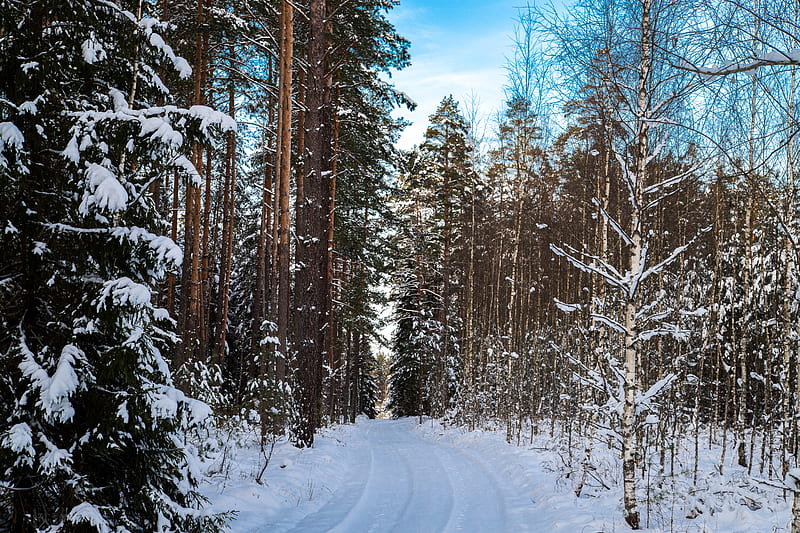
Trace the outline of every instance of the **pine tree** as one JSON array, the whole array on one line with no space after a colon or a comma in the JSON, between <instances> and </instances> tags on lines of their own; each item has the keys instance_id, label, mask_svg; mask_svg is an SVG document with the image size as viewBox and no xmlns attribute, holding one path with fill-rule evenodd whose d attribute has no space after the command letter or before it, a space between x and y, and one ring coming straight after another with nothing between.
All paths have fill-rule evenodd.
<instances>
[{"instance_id":1,"label":"pine tree","mask_svg":"<svg viewBox=\"0 0 800 533\"><path fill-rule=\"evenodd\" d=\"M438 366L433 381L438 383L435 410L440 417L450 406L450 401L455 392L461 369L461 357L458 336L461 327L457 304L460 291L462 265L456 262L456 258L461 256L458 246L465 197L472 175L468 127L457 103L451 96L444 98L434 114L429 117L429 126L425 135L425 140L420 147L421 163L417 178L419 186L427 188L431 203L428 204L430 230L437 257L435 258L438 301L434 314L439 324L438 344L435 356Z\"/></svg>"},{"instance_id":2,"label":"pine tree","mask_svg":"<svg viewBox=\"0 0 800 533\"><path fill-rule=\"evenodd\" d=\"M358 409L359 413L366 415L370 419L376 418L378 414L377 407L377 400L378 388L375 379L375 374L377 367L377 362L371 351L365 350L360 354L361 358L359 366L360 371L358 377L359 402Z\"/></svg>"},{"instance_id":3,"label":"pine tree","mask_svg":"<svg viewBox=\"0 0 800 533\"><path fill-rule=\"evenodd\" d=\"M167 273L180 267L182 251L161 232L167 228L155 210L154 195L163 179L174 174L193 181L198 174L186 156L191 142L206 142L210 127L235 128L231 120L204 107L153 106L171 99L165 82L192 74L188 63L176 56L158 33L164 29L147 1L123 5L89 0L68 2L42 0L26 6L6 1L0 7L0 200L2 207L0 286L0 527L14 531L217 531L221 519L202 510L191 450L184 443L184 431L209 413L206 407L183 394L172 385L168 363L177 339L167 312L156 305L154 287Z\"/></svg>"}]
</instances>

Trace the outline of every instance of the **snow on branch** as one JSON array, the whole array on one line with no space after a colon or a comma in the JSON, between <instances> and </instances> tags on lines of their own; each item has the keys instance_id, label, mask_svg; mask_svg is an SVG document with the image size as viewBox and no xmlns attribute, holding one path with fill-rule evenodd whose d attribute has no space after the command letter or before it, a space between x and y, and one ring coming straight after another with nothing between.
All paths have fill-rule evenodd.
<instances>
[{"instance_id":1,"label":"snow on branch","mask_svg":"<svg viewBox=\"0 0 800 533\"><path fill-rule=\"evenodd\" d=\"M102 211L118 212L127 209L129 196L125 188L110 169L95 163L88 163L85 173L87 182L87 187L84 193L84 197L79 207L79 212L83 215L88 215L91 207L95 206Z\"/></svg>"},{"instance_id":2,"label":"snow on branch","mask_svg":"<svg viewBox=\"0 0 800 533\"><path fill-rule=\"evenodd\" d=\"M207 135L209 127L213 126L217 127L224 132L235 132L237 129L237 123L233 118L224 113L215 110L207 106L197 105L189 107L188 111L171 106L165 107L169 112L188 115L190 117L200 122L200 128L203 133Z\"/></svg>"},{"instance_id":3,"label":"snow on branch","mask_svg":"<svg viewBox=\"0 0 800 533\"><path fill-rule=\"evenodd\" d=\"M577 372L573 372L573 376L579 383L593 388L599 392L604 393L609 393L607 380L598 372L590 368L584 363L570 353L564 353L562 349L553 341L549 341L549 345L557 354L566 358L571 363L586 373L586 376Z\"/></svg>"},{"instance_id":4,"label":"snow on branch","mask_svg":"<svg viewBox=\"0 0 800 533\"><path fill-rule=\"evenodd\" d=\"M687 340L691 334L691 330L681 329L677 325L665 324L661 327L644 331L643 331L636 337L635 342L651 340L649 339L660 336L670 336L677 340Z\"/></svg>"},{"instance_id":5,"label":"snow on branch","mask_svg":"<svg viewBox=\"0 0 800 533\"><path fill-rule=\"evenodd\" d=\"M638 274L630 279L630 284L628 288L628 297L632 299L640 284L645 278L641 274L645 267L647 263L649 248L648 246L643 246L640 251L639 263L638 268Z\"/></svg>"},{"instance_id":6,"label":"snow on branch","mask_svg":"<svg viewBox=\"0 0 800 533\"><path fill-rule=\"evenodd\" d=\"M669 139L669 135L664 135L654 150L651 151L646 157L644 163L645 168L653 162L656 159L660 156ZM652 123L663 124L662 119L649 119L646 123ZM644 189L644 193L647 194L649 187Z\"/></svg>"},{"instance_id":7,"label":"snow on branch","mask_svg":"<svg viewBox=\"0 0 800 533\"><path fill-rule=\"evenodd\" d=\"M667 258L650 268L642 272L639 276L638 282L641 283L651 275L659 272L678 258L683 252L687 250L691 243L682 245L673 250L671 254Z\"/></svg>"},{"instance_id":8,"label":"snow on branch","mask_svg":"<svg viewBox=\"0 0 800 533\"><path fill-rule=\"evenodd\" d=\"M668 318L672 314L673 310L668 308L666 311L657 311L651 314L648 314L654 309L663 301L663 297L666 293L666 291L662 290L656 299L646 305L636 313L636 319L645 324L652 322L662 322Z\"/></svg>"},{"instance_id":9,"label":"snow on branch","mask_svg":"<svg viewBox=\"0 0 800 533\"><path fill-rule=\"evenodd\" d=\"M619 224L614 217L611 216L601 205L597 198L593 198L592 202L598 209L601 215L608 223L626 244L630 246L634 243L631 238Z\"/></svg>"},{"instance_id":10,"label":"snow on branch","mask_svg":"<svg viewBox=\"0 0 800 533\"><path fill-rule=\"evenodd\" d=\"M7 431L0 445L5 448L17 453L16 464L28 465L32 465L36 454L33 446L32 431L30 427L27 423L22 422L14 425Z\"/></svg>"},{"instance_id":11,"label":"snow on branch","mask_svg":"<svg viewBox=\"0 0 800 533\"><path fill-rule=\"evenodd\" d=\"M149 45L161 53L166 59L170 61L181 79L188 79L192 74L192 69L188 62L183 58L175 54L171 46L165 43L164 39L157 33L153 30L161 23L157 20L152 18L144 18L138 24L148 38Z\"/></svg>"},{"instance_id":12,"label":"snow on branch","mask_svg":"<svg viewBox=\"0 0 800 533\"><path fill-rule=\"evenodd\" d=\"M626 286L625 281L619 273L610 265L604 262L598 262L598 265L591 265L584 262L579 259L573 253L577 253L575 250L571 250L573 254L551 243L550 247L551 251L558 256L563 257L575 267L585 272L597 274L603 278L611 285L620 289L625 289Z\"/></svg>"},{"instance_id":13,"label":"snow on branch","mask_svg":"<svg viewBox=\"0 0 800 533\"><path fill-rule=\"evenodd\" d=\"M681 182L701 168L700 163L683 172L671 178L662 181L647 187L644 189L643 193L647 195L666 189L681 183Z\"/></svg>"},{"instance_id":14,"label":"snow on branch","mask_svg":"<svg viewBox=\"0 0 800 533\"><path fill-rule=\"evenodd\" d=\"M132 307L142 309L150 307L152 294L149 288L145 285L135 282L126 276L118 279L105 282L103 286L103 290L97 306L98 311L109 308L109 299L115 306L122 306L131 305Z\"/></svg>"},{"instance_id":15,"label":"snow on branch","mask_svg":"<svg viewBox=\"0 0 800 533\"><path fill-rule=\"evenodd\" d=\"M22 151L24 143L24 136L14 123L10 122L0 122L0 168L7 167L9 163L4 154L11 150L18 152ZM25 170L21 166L19 170ZM18 167L20 164L18 161Z\"/></svg>"},{"instance_id":16,"label":"snow on branch","mask_svg":"<svg viewBox=\"0 0 800 533\"><path fill-rule=\"evenodd\" d=\"M654 384L644 393L637 393L636 406L637 404L637 414L640 414L649 410L651 406L651 402L664 392L669 389L676 380L678 376L674 373L670 373Z\"/></svg>"},{"instance_id":17,"label":"snow on branch","mask_svg":"<svg viewBox=\"0 0 800 533\"><path fill-rule=\"evenodd\" d=\"M179 173L186 175L193 186L198 187L202 185L202 178L193 163L184 155L179 155L172 161L172 165Z\"/></svg>"},{"instance_id":18,"label":"snow on branch","mask_svg":"<svg viewBox=\"0 0 800 533\"><path fill-rule=\"evenodd\" d=\"M84 524L88 524L92 527L99 533L111 533L112 529L97 507L88 502L82 502L71 509L67 517L67 521L71 524L75 525Z\"/></svg>"},{"instance_id":19,"label":"snow on branch","mask_svg":"<svg viewBox=\"0 0 800 533\"><path fill-rule=\"evenodd\" d=\"M6 146L19 150L22 148L24 141L23 135L14 123L10 122L0 122L0 155Z\"/></svg>"},{"instance_id":20,"label":"snow on branch","mask_svg":"<svg viewBox=\"0 0 800 533\"><path fill-rule=\"evenodd\" d=\"M79 388L79 381L74 366L85 359L85 355L77 346L69 344L64 347L58 360L55 371L52 376L48 374L47 370L38 362L36 356L28 347L24 333L20 332L19 348L23 360L19 363L19 368L25 377L31 380L32 386L38 393L37 406L43 409L46 419L64 422L71 420L75 412L69 400L70 396Z\"/></svg>"},{"instance_id":21,"label":"snow on branch","mask_svg":"<svg viewBox=\"0 0 800 533\"><path fill-rule=\"evenodd\" d=\"M640 283L653 274L659 273L664 268L673 262L697 240L699 236L711 230L710 226L700 230L689 242L674 249L668 257L659 263L644 271L643 270L639 276L638 284Z\"/></svg>"},{"instance_id":22,"label":"snow on branch","mask_svg":"<svg viewBox=\"0 0 800 533\"><path fill-rule=\"evenodd\" d=\"M622 170L623 171L622 180L625 184L628 191L629 197L628 199L630 204L634 211L639 210L639 203L636 196L634 185L635 181L633 177L634 172L632 172L621 154L614 150L614 155Z\"/></svg>"},{"instance_id":23,"label":"snow on branch","mask_svg":"<svg viewBox=\"0 0 800 533\"><path fill-rule=\"evenodd\" d=\"M111 90L108 95L114 108L107 110L95 110L75 112L68 115L75 117L80 127L74 128L73 138L69 141L63 155L70 160L77 163L79 153L95 144L93 137L99 125L107 122L126 123L139 123L139 137L145 137L152 141L161 143L175 149L186 144L186 139L176 128L184 129L189 124L195 125L205 137L210 138L209 128L216 128L223 132L234 132L238 129L236 121L226 114L201 105L196 105L187 109L172 105L158 106L136 109L129 107L124 94L117 90Z\"/></svg>"},{"instance_id":24,"label":"snow on branch","mask_svg":"<svg viewBox=\"0 0 800 533\"><path fill-rule=\"evenodd\" d=\"M626 331L625 327L620 323L605 315L597 314L592 314L591 319L596 322L600 323L612 329L618 333L624 334Z\"/></svg>"},{"instance_id":25,"label":"snow on branch","mask_svg":"<svg viewBox=\"0 0 800 533\"><path fill-rule=\"evenodd\" d=\"M150 248L160 263L167 262L169 267L176 269L182 265L183 253L180 247L169 237L153 233L143 228L135 226L121 226L110 228L85 228L59 223L47 223L42 226L54 232L97 235L109 235L121 241L126 240L134 244L144 243Z\"/></svg>"},{"instance_id":26,"label":"snow on branch","mask_svg":"<svg viewBox=\"0 0 800 533\"><path fill-rule=\"evenodd\" d=\"M561 301L557 298L553 298L554 302L559 310L566 313L570 313L576 311L580 311L583 307L579 304L569 304Z\"/></svg>"},{"instance_id":27,"label":"snow on branch","mask_svg":"<svg viewBox=\"0 0 800 533\"><path fill-rule=\"evenodd\" d=\"M727 61L715 67L704 67L695 65L685 59L675 66L681 69L700 74L707 77L723 76L750 71L763 67L770 66L779 66L800 65L800 48L788 51L772 51L756 55L752 60Z\"/></svg>"}]
</instances>

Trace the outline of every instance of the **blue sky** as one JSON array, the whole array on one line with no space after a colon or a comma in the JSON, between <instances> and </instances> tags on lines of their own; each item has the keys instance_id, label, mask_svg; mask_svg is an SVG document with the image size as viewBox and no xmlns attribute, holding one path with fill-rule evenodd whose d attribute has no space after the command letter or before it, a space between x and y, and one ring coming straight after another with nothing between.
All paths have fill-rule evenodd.
<instances>
[{"instance_id":1,"label":"blue sky","mask_svg":"<svg viewBox=\"0 0 800 533\"><path fill-rule=\"evenodd\" d=\"M506 58L510 55L517 8L526 4L526 0L401 0L401 4L390 12L389 16L399 33L411 41L411 66L393 75L395 86L409 95L418 105L416 112L401 111L396 114L414 122L404 133L398 144L402 149L421 143L429 116L444 97L450 94L463 103L473 95L477 98L484 113L491 113L502 108Z\"/></svg>"}]
</instances>

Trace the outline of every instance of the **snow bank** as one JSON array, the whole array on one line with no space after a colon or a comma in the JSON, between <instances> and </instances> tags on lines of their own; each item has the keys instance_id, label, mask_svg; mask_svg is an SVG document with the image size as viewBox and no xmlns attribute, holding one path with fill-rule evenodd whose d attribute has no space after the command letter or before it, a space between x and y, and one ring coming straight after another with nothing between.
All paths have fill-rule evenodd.
<instances>
[{"instance_id":1,"label":"snow bank","mask_svg":"<svg viewBox=\"0 0 800 533\"><path fill-rule=\"evenodd\" d=\"M352 470L358 463L358 449L363 449L357 426L343 426L322 430L316 438L314 448L298 449L284 439L278 440L270 453L271 442L267 444L263 454L260 450L258 428L254 425L245 433L234 431L227 434L219 433L211 439L212 451L205 458L201 466L205 474L201 493L211 501L211 509L216 512L234 511L237 518L231 522L230 533L273 532L287 530L307 515L315 512L327 503L343 482L353 474ZM258 484L255 479L263 467L267 456L269 463L262 477L262 484Z\"/></svg>"},{"instance_id":2,"label":"snow bank","mask_svg":"<svg viewBox=\"0 0 800 533\"><path fill-rule=\"evenodd\" d=\"M549 435L550 424L543 424L537 435L530 439L530 428L517 447L505 442L505 428L469 431L430 419L416 429L425 437L481 457L491 470L495 470L511 481L513 491L539 508L538 520L531 531L572 533L577 532L606 533L631 531L622 518L621 466L616 450L611 450L602 442L594 441L590 474L580 497L574 491L580 472L583 445L576 440L571 443L573 459L569 458L568 435ZM760 482L756 475L748 476L745 468L739 467L729 449L723 476L717 470L720 447L714 444L709 451L707 434L700 439L705 445L702 450L698 483L692 485L693 448L678 446L675 476L658 479L653 475L650 491L639 486L640 509L643 524L650 524L639 531L652 533L788 533L791 516L791 493L784 494L777 486Z\"/></svg>"},{"instance_id":3,"label":"snow bank","mask_svg":"<svg viewBox=\"0 0 800 533\"><path fill-rule=\"evenodd\" d=\"M575 489L583 473L585 441L558 433L558 425L550 437L551 426L543 424L537 435L530 437L530 427L517 446L505 443L505 428L469 432L428 419L421 425L410 419L395 422L393 428L414 433L418 438L401 441L399 463L409 468L408 460L430 452L429 463L439 456L441 466L461 454L480 466L492 486L458 486L453 494L470 491L489 497L491 491L497 491L508 524L517 524L510 533L615 533L631 531L622 518L619 453L607 446L601 435L594 441L590 465L579 497ZM238 517L231 524L232 533L292 531L306 517L324 515L327 503L339 505L332 497L341 489L349 490L356 480L364 477L364 456L374 455L369 447L368 431L378 435L381 421L361 420L355 425L322 430L313 449L296 449L284 440L276 442L261 484L254 482L270 453L270 445L261 453L256 425L244 434L238 428L219 432L205 444L211 451L202 466L205 473L202 492L210 501L214 512L234 511ZM697 485L691 482L692 451L686 442L676 453L675 476L652 476L649 491L640 486L640 509L645 533L789 533L790 505L778 486L761 483L731 462L730 452L722 475L716 470L720 448L705 446ZM374 492L410 484L380 479L364 484L365 495L351 494L355 498L379 501ZM411 483L415 497L425 497L425 486ZM413 500L408 494L396 494L397 505ZM337 531L355 520L347 509L341 510L348 515ZM396 531L411 530L412 524L400 524ZM458 454L442 453L442 446L457 450ZM471 533L504 533L460 528ZM424 457L414 461L427 465ZM364 511L365 505L352 507ZM437 533L436 527L425 533Z\"/></svg>"}]
</instances>

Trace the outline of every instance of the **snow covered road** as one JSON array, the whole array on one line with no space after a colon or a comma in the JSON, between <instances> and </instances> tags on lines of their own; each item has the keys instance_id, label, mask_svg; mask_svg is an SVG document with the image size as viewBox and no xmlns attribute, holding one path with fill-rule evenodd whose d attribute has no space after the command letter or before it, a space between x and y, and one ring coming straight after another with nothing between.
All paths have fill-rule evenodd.
<instances>
[{"instance_id":1,"label":"snow covered road","mask_svg":"<svg viewBox=\"0 0 800 533\"><path fill-rule=\"evenodd\" d=\"M229 448L225 470L207 479L203 490L216 511L235 510L238 516L231 524L232 533L391 533L432 533L447 532L502 533L538 532L536 514L541 512L526 493L512 482L520 469L505 470L485 460L486 452L459 445L441 437L436 426L428 422L422 427L413 419L389 420L368 420L362 417L356 425L340 426L319 436L313 449L299 450L285 443L279 444L267 470L264 485L253 483L253 477L263 459L253 448ZM513 453L519 449L495 443Z\"/></svg>"},{"instance_id":2,"label":"snow covered road","mask_svg":"<svg viewBox=\"0 0 800 533\"><path fill-rule=\"evenodd\" d=\"M504 442L504 432L482 431L468 432L428 419L421 426L415 419L369 420L361 417L356 424L320 430L313 449L298 449L283 441L277 444L261 485L253 481L265 461L258 448L258 430L231 438L204 465L206 476L202 489L215 511L236 511L236 518L230 523L230 533L432 533L455 532L480 533L606 533L630 531L621 519L620 489L614 482L616 456L596 448L597 476L602 476L612 489L587 485L580 498L576 498L563 441L540 433L535 443L515 447ZM742 488L743 478L729 465L730 480L709 473L703 477L705 494L691 497L704 499L704 512L695 519L684 518L688 512L676 497L664 492L664 506L651 508L647 533L773 533L783 531L790 518L789 504L778 495ZM758 499L760 507L749 508L739 502L745 495L750 503Z\"/></svg>"},{"instance_id":3,"label":"snow covered road","mask_svg":"<svg viewBox=\"0 0 800 533\"><path fill-rule=\"evenodd\" d=\"M424 438L411 429L412 420L376 420L364 424L365 444L363 459L353 470L351 478L342 485L319 511L307 516L290 531L294 533L344 532L394 533L478 531L496 532L525 530L522 524L512 524L507 509L511 502L492 473L480 459L469 453Z\"/></svg>"}]
</instances>

